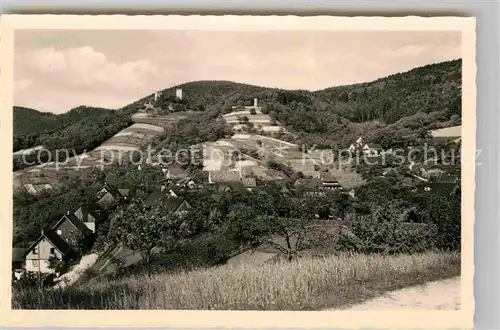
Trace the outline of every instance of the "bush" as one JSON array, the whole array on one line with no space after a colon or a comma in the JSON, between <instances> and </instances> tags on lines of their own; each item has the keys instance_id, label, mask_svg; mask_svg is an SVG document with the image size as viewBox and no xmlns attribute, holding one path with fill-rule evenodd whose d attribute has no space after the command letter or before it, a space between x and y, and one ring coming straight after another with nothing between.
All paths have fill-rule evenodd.
<instances>
[{"instance_id":1,"label":"bush","mask_svg":"<svg viewBox=\"0 0 500 330\"><path fill-rule=\"evenodd\" d=\"M415 253L433 249L437 247L437 243L438 231L436 226L432 224L404 222L399 211L378 207L368 215L361 215L354 213L349 214L346 219L348 229L341 236L339 243L341 250L363 253L381 253L385 254L406 253Z\"/></svg>"}]
</instances>

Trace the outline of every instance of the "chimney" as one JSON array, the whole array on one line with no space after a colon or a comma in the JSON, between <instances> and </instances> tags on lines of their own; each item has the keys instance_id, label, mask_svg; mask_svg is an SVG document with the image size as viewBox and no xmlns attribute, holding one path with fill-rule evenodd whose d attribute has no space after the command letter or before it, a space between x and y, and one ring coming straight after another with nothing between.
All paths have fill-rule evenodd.
<instances>
[{"instance_id":1,"label":"chimney","mask_svg":"<svg viewBox=\"0 0 500 330\"><path fill-rule=\"evenodd\" d=\"M258 98L254 98L254 107L257 108L258 106Z\"/></svg>"}]
</instances>

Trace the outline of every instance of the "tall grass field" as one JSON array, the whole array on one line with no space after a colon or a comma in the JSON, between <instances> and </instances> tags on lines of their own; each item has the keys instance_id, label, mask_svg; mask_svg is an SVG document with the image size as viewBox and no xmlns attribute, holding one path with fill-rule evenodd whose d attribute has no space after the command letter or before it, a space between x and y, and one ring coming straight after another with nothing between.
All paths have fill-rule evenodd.
<instances>
[{"instance_id":1,"label":"tall grass field","mask_svg":"<svg viewBox=\"0 0 500 330\"><path fill-rule=\"evenodd\" d=\"M100 279L65 289L53 291L40 291L36 289L24 289L13 292L13 308L22 309L174 309L207 310L319 310L327 308L341 308L379 295L387 291L427 282L456 276L460 274L460 253L429 253L409 255L375 255L345 254L338 256L312 257L304 257L291 262L283 261L255 266L223 266L182 273L154 275L150 278L141 275L113 281Z\"/></svg>"}]
</instances>

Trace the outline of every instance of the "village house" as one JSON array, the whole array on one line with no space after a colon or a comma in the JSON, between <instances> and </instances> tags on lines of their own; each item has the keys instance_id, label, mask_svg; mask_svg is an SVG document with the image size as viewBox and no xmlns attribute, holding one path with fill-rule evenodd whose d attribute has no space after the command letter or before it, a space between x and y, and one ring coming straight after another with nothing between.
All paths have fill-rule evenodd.
<instances>
[{"instance_id":1,"label":"village house","mask_svg":"<svg viewBox=\"0 0 500 330\"><path fill-rule=\"evenodd\" d=\"M185 195L188 189L186 187L174 185L170 185L172 186L162 186L160 190L173 197L180 197Z\"/></svg>"},{"instance_id":2,"label":"village house","mask_svg":"<svg viewBox=\"0 0 500 330\"><path fill-rule=\"evenodd\" d=\"M323 181L320 179L299 179L293 184L297 187L303 190L306 195L316 196L320 196L325 194L324 190Z\"/></svg>"},{"instance_id":3,"label":"village house","mask_svg":"<svg viewBox=\"0 0 500 330\"><path fill-rule=\"evenodd\" d=\"M247 178L242 178L241 181L246 189L250 191L251 191L257 187L256 179L252 177L245 177Z\"/></svg>"},{"instance_id":4,"label":"village house","mask_svg":"<svg viewBox=\"0 0 500 330\"><path fill-rule=\"evenodd\" d=\"M224 182L216 183L216 187L217 191L221 193L232 192L238 192L244 194L249 194L251 189L247 189L243 183L239 179L238 181L228 182Z\"/></svg>"},{"instance_id":5,"label":"village house","mask_svg":"<svg viewBox=\"0 0 500 330\"><path fill-rule=\"evenodd\" d=\"M174 197L170 195L166 192L159 189L157 189L147 197L147 199L143 202L147 206L151 206L156 203L160 203L164 205L169 212L175 215L182 216L186 214L191 208L191 206L185 198L181 197Z\"/></svg>"},{"instance_id":6,"label":"village house","mask_svg":"<svg viewBox=\"0 0 500 330\"><path fill-rule=\"evenodd\" d=\"M242 176L241 172L236 171L222 170L220 171L209 171L208 174L208 181L210 184L224 182L239 182Z\"/></svg>"},{"instance_id":7,"label":"village house","mask_svg":"<svg viewBox=\"0 0 500 330\"><path fill-rule=\"evenodd\" d=\"M83 206L79 208L73 213L75 217L87 227L92 233L96 233L96 224L102 220L101 215L100 215L94 210L87 206Z\"/></svg>"},{"instance_id":8,"label":"village house","mask_svg":"<svg viewBox=\"0 0 500 330\"><path fill-rule=\"evenodd\" d=\"M163 173L164 173L166 178L169 179L181 179L186 178L188 177L188 173L183 169L182 168L177 166L172 166L174 167L170 167L162 169Z\"/></svg>"},{"instance_id":9,"label":"village house","mask_svg":"<svg viewBox=\"0 0 500 330\"><path fill-rule=\"evenodd\" d=\"M55 231L46 231L25 251L25 257L26 261L25 266L25 271L30 272L53 273L54 271L49 268L49 259L54 256L58 258L59 260L70 259L75 255L70 245L63 240Z\"/></svg>"},{"instance_id":10,"label":"village house","mask_svg":"<svg viewBox=\"0 0 500 330\"><path fill-rule=\"evenodd\" d=\"M130 198L130 189L117 189L113 188L106 184L96 195L97 203L102 209L107 209L111 208L115 206L119 203Z\"/></svg>"},{"instance_id":11,"label":"village house","mask_svg":"<svg viewBox=\"0 0 500 330\"><path fill-rule=\"evenodd\" d=\"M378 156L384 153L384 151L381 145L377 144L371 144L365 143L362 137L359 137L356 141L347 148L348 151L352 153L358 151L362 152L365 156Z\"/></svg>"},{"instance_id":12,"label":"village house","mask_svg":"<svg viewBox=\"0 0 500 330\"><path fill-rule=\"evenodd\" d=\"M90 237L94 233L72 213L68 211L51 229L66 242L70 245L77 244L81 238L86 238Z\"/></svg>"},{"instance_id":13,"label":"village house","mask_svg":"<svg viewBox=\"0 0 500 330\"><path fill-rule=\"evenodd\" d=\"M327 172L323 172L320 177L322 184L323 187L328 190L342 190L343 188L335 177L331 174Z\"/></svg>"},{"instance_id":14,"label":"village house","mask_svg":"<svg viewBox=\"0 0 500 330\"><path fill-rule=\"evenodd\" d=\"M186 176L186 177L178 179L173 181L173 184L176 186L182 187L190 189L194 189L198 187L198 186L195 181L191 178Z\"/></svg>"}]
</instances>

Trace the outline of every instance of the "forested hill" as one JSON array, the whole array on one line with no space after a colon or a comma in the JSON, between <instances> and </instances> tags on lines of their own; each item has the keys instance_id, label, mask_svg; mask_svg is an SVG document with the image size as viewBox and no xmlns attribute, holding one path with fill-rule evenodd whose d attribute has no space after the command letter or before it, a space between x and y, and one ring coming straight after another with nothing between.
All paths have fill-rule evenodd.
<instances>
[{"instance_id":1,"label":"forested hill","mask_svg":"<svg viewBox=\"0 0 500 330\"><path fill-rule=\"evenodd\" d=\"M82 106L76 107L65 113L57 115L52 113L39 111L34 109L16 106L14 106L13 113L13 124L14 136L18 136L27 135L45 132L51 132L77 122L83 119L92 117L101 116L112 111L112 110L103 108Z\"/></svg>"},{"instance_id":2,"label":"forested hill","mask_svg":"<svg viewBox=\"0 0 500 330\"><path fill-rule=\"evenodd\" d=\"M50 113L41 112L33 109L22 107L14 106L13 113L13 125L14 135L22 135L36 133L59 128L61 124L60 120L56 114Z\"/></svg>"},{"instance_id":3,"label":"forested hill","mask_svg":"<svg viewBox=\"0 0 500 330\"><path fill-rule=\"evenodd\" d=\"M462 82L461 73L462 60L454 60L416 68L407 72L394 74L371 82L345 86L329 88L314 92L314 94L333 105L333 111L355 122L361 122L377 120L390 124L404 117L413 115L419 112L429 113L443 110L459 96Z\"/></svg>"},{"instance_id":4,"label":"forested hill","mask_svg":"<svg viewBox=\"0 0 500 330\"><path fill-rule=\"evenodd\" d=\"M59 115L41 112L33 109L18 107L14 107L14 114L13 127L14 131L13 142L13 150L15 151L41 145L51 149L62 148L71 148L80 149L98 145L102 139L107 138L114 134L128 122L128 115L109 109L83 106L79 106L65 113Z\"/></svg>"},{"instance_id":5,"label":"forested hill","mask_svg":"<svg viewBox=\"0 0 500 330\"><path fill-rule=\"evenodd\" d=\"M370 82L352 85L328 88L321 91L291 90L263 87L227 81L194 81L170 87L161 91L160 97L154 106L166 113L180 111L196 111L205 113L195 121L200 125L215 125L209 120L232 111L233 106L253 104L253 98L258 98L262 110L281 123L291 132L297 143L315 144L319 147L345 147L356 136L362 135L369 140L376 140L383 132L399 133L407 135L423 129L431 129L459 124L461 116L461 60L454 60L416 68L406 72L398 73ZM14 107L14 136L21 138L14 142L16 148L32 147L36 140L29 139L29 135L51 132L70 126L85 118L97 118L111 110L87 107L79 107L59 116L37 112L32 109ZM125 117L143 107L145 102L152 101L155 95L151 94L117 110L116 114ZM183 100L176 99L175 91L178 87L183 89Z\"/></svg>"}]
</instances>

